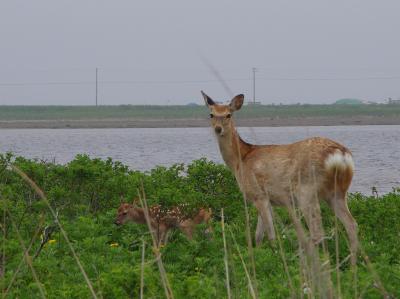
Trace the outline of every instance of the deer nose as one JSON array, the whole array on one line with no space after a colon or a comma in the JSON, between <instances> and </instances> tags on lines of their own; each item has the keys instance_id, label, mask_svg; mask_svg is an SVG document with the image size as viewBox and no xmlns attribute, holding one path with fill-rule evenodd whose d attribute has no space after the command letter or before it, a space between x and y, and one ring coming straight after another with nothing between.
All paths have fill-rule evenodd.
<instances>
[{"instance_id":1,"label":"deer nose","mask_svg":"<svg viewBox=\"0 0 400 299\"><path fill-rule=\"evenodd\" d=\"M215 127L215 131L218 135L219 134L222 132L222 127L218 126Z\"/></svg>"}]
</instances>

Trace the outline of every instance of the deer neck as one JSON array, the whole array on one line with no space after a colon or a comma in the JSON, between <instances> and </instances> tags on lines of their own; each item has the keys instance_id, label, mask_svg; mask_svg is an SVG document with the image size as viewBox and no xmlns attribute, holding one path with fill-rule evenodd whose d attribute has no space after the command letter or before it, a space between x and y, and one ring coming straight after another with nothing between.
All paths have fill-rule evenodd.
<instances>
[{"instance_id":1,"label":"deer neck","mask_svg":"<svg viewBox=\"0 0 400 299\"><path fill-rule=\"evenodd\" d=\"M143 208L136 207L129 210L129 214L130 218L133 222L141 224L145 224L146 222L145 214Z\"/></svg>"},{"instance_id":2,"label":"deer neck","mask_svg":"<svg viewBox=\"0 0 400 299\"><path fill-rule=\"evenodd\" d=\"M235 127L232 124L230 131L223 136L217 136L220 151L223 158L226 164L234 174L238 173L242 162L246 155L251 151L254 146L243 141L240 137Z\"/></svg>"}]
</instances>

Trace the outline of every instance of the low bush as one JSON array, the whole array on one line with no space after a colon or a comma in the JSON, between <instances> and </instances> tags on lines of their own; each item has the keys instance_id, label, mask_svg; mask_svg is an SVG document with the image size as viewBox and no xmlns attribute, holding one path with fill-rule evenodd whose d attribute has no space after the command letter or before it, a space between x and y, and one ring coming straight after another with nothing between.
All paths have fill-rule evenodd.
<instances>
[{"instance_id":1,"label":"low bush","mask_svg":"<svg viewBox=\"0 0 400 299\"><path fill-rule=\"evenodd\" d=\"M229 272L231 279L230 287L234 298L250 298L245 272L230 232L238 243L240 253L250 269L250 265L245 232L245 217L242 197L234 178L225 166L203 159L197 160L186 166L179 164L168 168L159 167L147 172L138 172L110 159L106 160L92 159L85 155L79 155L67 165L59 165L43 161L31 160L6 154L0 156L0 206L2 239L0 288L5 292L8 287L8 298L41 298L40 291L29 266L24 262L17 273L23 257L24 248L28 248L37 230L42 235L45 227L55 227L50 239L40 251L41 237L36 238L29 251L30 260L46 296L50 298L89 298L91 294L68 246L46 206L38 196L8 165L12 163L22 170L42 188L59 217L59 221L66 231L99 298L138 298L141 273L141 243L146 242L144 274L144 298L163 298L164 294L147 227L143 225L129 224L119 227L113 224L117 207L121 201L132 201L143 186L149 204L161 204L167 207L182 203L188 203L187 214L200 207L210 207L213 211L213 234L211 238L203 233L204 225L200 225L193 241L188 241L179 231L174 231L168 244L161 249L162 257L175 298L226 298L223 242L219 215L222 207L225 213ZM364 252L369 257L370 267L360 255L358 260L357 283L353 281L353 274L347 261L342 264L340 270L342 298L353 298L355 285L359 296L366 298L379 298L383 295L376 282L378 276L386 291L394 296L400 296L400 194L397 189L392 192L378 198L355 194L350 194L349 207L359 225L359 234ZM285 271L279 248L266 242L262 247L254 249L258 293L260 298L286 298L293 295L289 285L288 273L293 283L295 296L299 297L307 291L301 281L296 235L285 210L275 207L278 232L282 240L283 250L289 273ZM328 237L333 233L334 218L330 210L325 205L321 208ZM349 254L344 229L340 226L339 256L342 260ZM333 237L327 241L332 265L335 257L335 243ZM251 228L254 233L257 218L255 209L250 205ZM332 282L336 284L336 271L332 271Z\"/></svg>"}]
</instances>

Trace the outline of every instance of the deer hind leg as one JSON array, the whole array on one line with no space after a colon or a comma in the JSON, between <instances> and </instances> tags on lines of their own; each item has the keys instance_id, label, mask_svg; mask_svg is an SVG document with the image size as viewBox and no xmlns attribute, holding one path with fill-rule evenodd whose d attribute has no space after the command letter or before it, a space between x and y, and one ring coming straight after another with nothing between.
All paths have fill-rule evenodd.
<instances>
[{"instance_id":1,"label":"deer hind leg","mask_svg":"<svg viewBox=\"0 0 400 299\"><path fill-rule=\"evenodd\" d=\"M311 238L314 244L318 244L323 241L324 233L322 223L321 213L319 201L313 188L304 188L304 190L300 191L298 195L297 194L299 208L303 215L308 226Z\"/></svg>"},{"instance_id":2,"label":"deer hind leg","mask_svg":"<svg viewBox=\"0 0 400 299\"><path fill-rule=\"evenodd\" d=\"M346 195L344 196L337 196L332 197L328 202L330 206L333 210L337 218L341 221L344 226L349 239L350 245L351 257L351 261L352 265L356 265L358 246L359 248L359 243L357 233L357 224L350 212L347 205L347 199Z\"/></svg>"},{"instance_id":3,"label":"deer hind leg","mask_svg":"<svg viewBox=\"0 0 400 299\"><path fill-rule=\"evenodd\" d=\"M185 220L187 221L183 221L179 226L179 229L184 233L189 240L192 240L193 238L193 225L190 220Z\"/></svg>"},{"instance_id":4,"label":"deer hind leg","mask_svg":"<svg viewBox=\"0 0 400 299\"><path fill-rule=\"evenodd\" d=\"M207 222L207 227L204 232L206 236L211 236L213 234L213 230L212 226L208 223Z\"/></svg>"},{"instance_id":5,"label":"deer hind leg","mask_svg":"<svg viewBox=\"0 0 400 299\"><path fill-rule=\"evenodd\" d=\"M265 230L267 232L268 240L272 241L276 239L275 228L274 228L272 212L272 207L270 202L271 201L263 199L265 200L256 200L255 203L254 203L257 209L259 214L258 216L258 220L256 232L256 245L259 246L261 245L264 235Z\"/></svg>"},{"instance_id":6,"label":"deer hind leg","mask_svg":"<svg viewBox=\"0 0 400 299\"><path fill-rule=\"evenodd\" d=\"M265 231L266 231L266 227L263 222L260 214L259 213L258 218L256 230L255 236L256 244L257 246L261 245L263 240Z\"/></svg>"}]
</instances>

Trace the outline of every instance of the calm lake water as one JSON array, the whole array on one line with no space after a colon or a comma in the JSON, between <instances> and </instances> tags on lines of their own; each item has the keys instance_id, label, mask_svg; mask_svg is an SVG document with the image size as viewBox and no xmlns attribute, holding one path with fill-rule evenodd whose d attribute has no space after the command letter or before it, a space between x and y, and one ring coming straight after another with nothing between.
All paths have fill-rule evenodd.
<instances>
[{"instance_id":1,"label":"calm lake water","mask_svg":"<svg viewBox=\"0 0 400 299\"><path fill-rule=\"evenodd\" d=\"M105 158L109 157L122 162L137 170L148 170L158 165L170 166L175 163L188 163L195 159L205 157L217 162L223 162L218 149L216 141L210 128L131 128L127 129L0 129L0 152L12 151L17 155L65 163L73 159L76 154L86 153L93 157ZM322 136L330 138L346 145L353 153L356 166L356 170L351 190L371 194L371 187L376 186L379 193L386 193L394 187L400 187L400 126L339 126L335 127L276 127L238 128L243 139L251 143L262 144L274 144L289 143L313 136Z\"/></svg>"}]
</instances>

